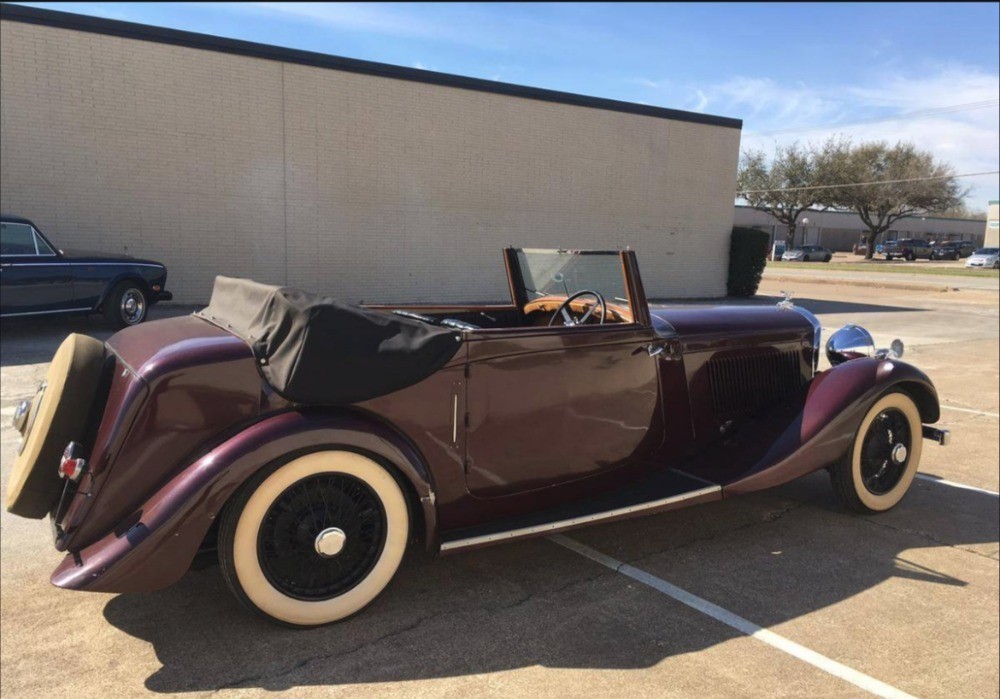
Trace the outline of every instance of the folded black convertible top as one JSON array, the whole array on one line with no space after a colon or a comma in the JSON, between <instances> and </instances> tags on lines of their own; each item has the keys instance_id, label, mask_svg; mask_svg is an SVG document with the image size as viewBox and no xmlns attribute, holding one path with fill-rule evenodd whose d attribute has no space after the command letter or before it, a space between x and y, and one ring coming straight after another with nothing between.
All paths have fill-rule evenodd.
<instances>
[{"instance_id":1,"label":"folded black convertible top","mask_svg":"<svg viewBox=\"0 0 1000 699\"><path fill-rule=\"evenodd\" d=\"M209 306L194 314L244 339L251 347L263 376L279 394L298 403L344 405L390 393L418 382L440 369L455 355L461 345L461 333L390 313L371 310L293 288L267 285L244 279L217 276Z\"/></svg>"}]
</instances>

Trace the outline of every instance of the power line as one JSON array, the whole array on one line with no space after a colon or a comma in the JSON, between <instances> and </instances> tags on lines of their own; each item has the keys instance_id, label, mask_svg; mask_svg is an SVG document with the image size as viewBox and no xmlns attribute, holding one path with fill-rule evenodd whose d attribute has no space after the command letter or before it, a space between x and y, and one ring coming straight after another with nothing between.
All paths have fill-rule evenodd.
<instances>
[{"instance_id":1,"label":"power line","mask_svg":"<svg viewBox=\"0 0 1000 699\"><path fill-rule=\"evenodd\" d=\"M840 128L875 123L904 120L916 117L933 116L964 111L994 107L1000 105L1000 99L993 99L981 101L913 111L890 116L859 120L846 123L832 123L808 127L780 129L761 132L747 132L742 135L746 137L776 135L781 134L820 130L831 128Z\"/></svg>"},{"instance_id":2,"label":"power line","mask_svg":"<svg viewBox=\"0 0 1000 699\"><path fill-rule=\"evenodd\" d=\"M803 191L821 189L828 189L874 185L878 185L940 180L954 178L973 177L1000 174L1000 170L994 171L953 175L946 175L893 180L889 180L854 183L844 183L840 184L779 188L773 189L737 191L736 195L743 196L750 194L761 194L786 191Z\"/></svg>"}]
</instances>

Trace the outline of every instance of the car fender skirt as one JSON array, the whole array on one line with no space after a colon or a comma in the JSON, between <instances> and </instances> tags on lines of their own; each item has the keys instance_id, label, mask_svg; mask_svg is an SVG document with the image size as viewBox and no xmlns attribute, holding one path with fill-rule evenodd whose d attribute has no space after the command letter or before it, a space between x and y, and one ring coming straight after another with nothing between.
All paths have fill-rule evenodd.
<instances>
[{"instance_id":1,"label":"car fender skirt","mask_svg":"<svg viewBox=\"0 0 1000 699\"><path fill-rule=\"evenodd\" d=\"M891 391L901 391L912 397L920 412L922 423L933 423L939 419L940 408L937 393L929 378L917 368L896 359L887 360L864 358L846 362L819 374L810 382L797 410L782 416L783 426L764 454L736 480L724 486L723 496L732 496L773 487L828 466L842 456L851 444L865 414L880 397Z\"/></svg>"},{"instance_id":2,"label":"car fender skirt","mask_svg":"<svg viewBox=\"0 0 1000 699\"><path fill-rule=\"evenodd\" d=\"M174 476L134 514L125 520L128 529L121 527L85 548L67 555L52 575L51 582L61 588L106 592L136 592L157 590L176 582L186 572L215 519L240 485L265 465L320 449L340 448L362 452L387 465L402 480L408 482L420 503L427 543L436 542L437 535L433 489L428 470L414 447L400 434L382 422L361 413L342 411L329 412L317 410L287 412L271 416L250 426L212 449Z\"/></svg>"}]
</instances>

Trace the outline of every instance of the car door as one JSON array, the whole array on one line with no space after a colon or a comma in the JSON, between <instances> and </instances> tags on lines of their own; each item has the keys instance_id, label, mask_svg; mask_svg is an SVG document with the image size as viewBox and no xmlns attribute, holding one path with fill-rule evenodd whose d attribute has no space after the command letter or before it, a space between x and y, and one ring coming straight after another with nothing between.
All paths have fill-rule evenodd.
<instances>
[{"instance_id":1,"label":"car door","mask_svg":"<svg viewBox=\"0 0 1000 699\"><path fill-rule=\"evenodd\" d=\"M466 475L469 491L483 497L506 495L596 475L642 457L658 444L660 413L656 359L649 354L655 339L650 330L634 326L617 328L589 327L498 332L496 337L470 337L466 403Z\"/></svg>"},{"instance_id":2,"label":"car door","mask_svg":"<svg viewBox=\"0 0 1000 699\"><path fill-rule=\"evenodd\" d=\"M6 316L54 313L73 309L73 290L71 266L60 259L58 254L28 223L5 221L0 224L0 285L2 300L0 313Z\"/></svg>"},{"instance_id":3,"label":"car door","mask_svg":"<svg viewBox=\"0 0 1000 699\"><path fill-rule=\"evenodd\" d=\"M634 322L548 327L520 327L474 331L467 334L467 354L465 467L468 490L478 497L505 496L564 483L604 473L647 456L662 442L662 417L656 356L663 346L648 323L648 309ZM646 309L636 268L627 293L635 310L637 297ZM524 309L523 298L515 298L515 304Z\"/></svg>"}]
</instances>

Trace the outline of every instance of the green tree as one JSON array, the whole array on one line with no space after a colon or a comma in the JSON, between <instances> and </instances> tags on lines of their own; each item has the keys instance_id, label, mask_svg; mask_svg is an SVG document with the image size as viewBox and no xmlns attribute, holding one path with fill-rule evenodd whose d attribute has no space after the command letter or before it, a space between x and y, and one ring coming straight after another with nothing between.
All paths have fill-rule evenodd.
<instances>
[{"instance_id":1,"label":"green tree","mask_svg":"<svg viewBox=\"0 0 1000 699\"><path fill-rule=\"evenodd\" d=\"M871 259L879 237L901 219L950 210L961 205L968 192L960 186L950 165L938 161L928 152L918 150L913 143L901 143L891 146L884 142L869 142L853 146L848 140L829 144L813 165L824 175L825 183L838 185L816 190L819 203L827 207L855 211L866 226L867 259Z\"/></svg>"},{"instance_id":2,"label":"green tree","mask_svg":"<svg viewBox=\"0 0 1000 699\"><path fill-rule=\"evenodd\" d=\"M764 152L759 150L751 150L744 152L738 173L738 193L751 207L769 214L786 227L786 247L793 248L798 219L803 212L820 203L820 190L807 189L816 185L818 180L815 153L810 149L803 148L797 142L785 147L777 146L774 158L769 161Z\"/></svg>"}]
</instances>

